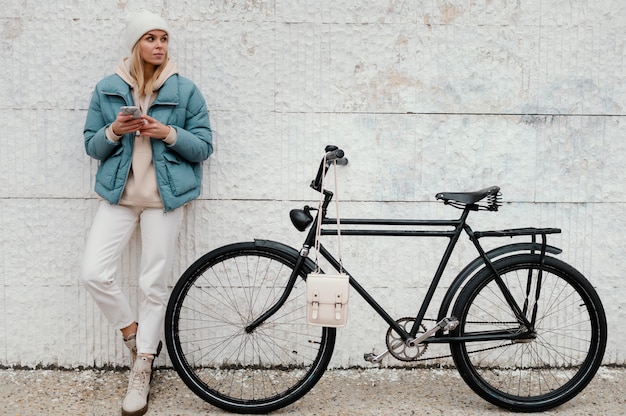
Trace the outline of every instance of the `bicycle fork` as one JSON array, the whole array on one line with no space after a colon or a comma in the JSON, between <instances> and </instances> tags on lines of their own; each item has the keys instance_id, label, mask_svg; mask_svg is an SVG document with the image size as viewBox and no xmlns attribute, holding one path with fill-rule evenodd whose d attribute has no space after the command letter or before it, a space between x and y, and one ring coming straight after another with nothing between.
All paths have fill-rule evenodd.
<instances>
[{"instance_id":1,"label":"bicycle fork","mask_svg":"<svg viewBox=\"0 0 626 416\"><path fill-rule=\"evenodd\" d=\"M300 271L307 257L309 248L306 244L302 249L285 288L285 290L279 300L274 305L244 328L246 333L251 333L266 320L277 312L284 304L290 295Z\"/></svg>"}]
</instances>

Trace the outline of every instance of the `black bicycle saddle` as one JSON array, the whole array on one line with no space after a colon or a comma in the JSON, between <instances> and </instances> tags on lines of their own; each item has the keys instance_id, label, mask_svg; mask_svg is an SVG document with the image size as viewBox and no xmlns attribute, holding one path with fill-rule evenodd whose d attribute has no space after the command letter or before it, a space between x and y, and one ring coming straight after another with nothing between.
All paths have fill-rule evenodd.
<instances>
[{"instance_id":1,"label":"black bicycle saddle","mask_svg":"<svg viewBox=\"0 0 626 416\"><path fill-rule=\"evenodd\" d=\"M474 204L480 201L489 196L493 196L494 197L498 196L500 189L497 185L477 191L471 192L443 192L436 194L436 199L446 201L444 202L453 201L468 205Z\"/></svg>"}]
</instances>

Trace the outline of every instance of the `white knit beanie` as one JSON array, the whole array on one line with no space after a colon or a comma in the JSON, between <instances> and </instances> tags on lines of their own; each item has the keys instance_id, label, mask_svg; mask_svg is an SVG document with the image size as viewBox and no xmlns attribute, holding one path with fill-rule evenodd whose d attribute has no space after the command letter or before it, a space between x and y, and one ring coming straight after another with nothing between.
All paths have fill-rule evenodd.
<instances>
[{"instance_id":1,"label":"white knit beanie","mask_svg":"<svg viewBox=\"0 0 626 416\"><path fill-rule=\"evenodd\" d=\"M145 10L143 11L129 14L126 20L126 29L123 35L122 40L123 45L128 51L132 51L135 44L140 40L143 35L152 30L162 30L169 34L169 25L161 16Z\"/></svg>"}]
</instances>

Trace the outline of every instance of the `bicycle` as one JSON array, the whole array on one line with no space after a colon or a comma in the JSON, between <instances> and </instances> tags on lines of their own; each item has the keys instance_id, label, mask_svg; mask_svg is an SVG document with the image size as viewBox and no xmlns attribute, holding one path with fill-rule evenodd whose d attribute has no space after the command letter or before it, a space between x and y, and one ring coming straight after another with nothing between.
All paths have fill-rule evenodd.
<instances>
[{"instance_id":1,"label":"bicycle","mask_svg":"<svg viewBox=\"0 0 626 416\"><path fill-rule=\"evenodd\" d=\"M321 243L318 252L334 268L348 274L350 285L389 326L386 336L387 350L379 354L364 354L367 361L377 363L389 355L402 361L417 361L428 344L449 344L452 359L463 380L475 393L495 405L516 411L533 412L553 408L575 397L593 378L602 361L607 339L607 324L601 300L588 280L577 269L554 257L562 250L547 243L547 236L562 231L556 228L524 228L490 231L474 231L467 222L469 213L480 210L497 211L501 204L500 188L495 186L474 192L437 193L436 199L461 210L460 218L448 220L355 219L341 218L341 235L368 236L440 237L450 239L416 317L394 319ZM316 270L316 264L308 255L314 245L317 221L322 221L321 236L338 235L336 218L327 218L327 209L333 197L333 192L322 188L322 180L332 163L347 164L343 151L334 146L328 146L311 187L321 193L323 202L319 208L306 207L290 211L291 222L301 232L308 231L300 251L276 241L260 240L231 244L215 249L195 261L184 273L173 289L166 313L165 336L172 364L184 383L200 398L227 411L239 413L268 413L292 404L308 392L323 376L334 350L336 328L309 326L305 320L307 275ZM477 257L460 271L449 287L439 307L435 325L427 329L425 315L461 234L466 234L477 251ZM510 243L485 252L479 240L488 237L527 237L530 241Z\"/></svg>"}]
</instances>

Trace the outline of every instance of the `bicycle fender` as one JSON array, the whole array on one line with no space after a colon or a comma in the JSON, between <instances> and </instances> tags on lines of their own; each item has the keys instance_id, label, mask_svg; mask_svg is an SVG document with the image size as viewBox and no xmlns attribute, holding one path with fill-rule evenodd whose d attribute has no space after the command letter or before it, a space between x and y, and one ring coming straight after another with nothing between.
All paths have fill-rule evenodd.
<instances>
[{"instance_id":1,"label":"bicycle fender","mask_svg":"<svg viewBox=\"0 0 626 416\"><path fill-rule=\"evenodd\" d=\"M283 243L271 240L255 239L253 243L257 246L263 246L284 254L293 259L294 265L300 255L299 251L292 247ZM309 272L316 269L316 266L313 260L308 257L305 259L304 270Z\"/></svg>"},{"instance_id":2,"label":"bicycle fender","mask_svg":"<svg viewBox=\"0 0 626 416\"><path fill-rule=\"evenodd\" d=\"M485 264L481 257L477 257L462 269L460 273L456 276L447 291L442 301L438 315L438 321L448 316L448 312L457 293L468 279L476 274L476 270ZM487 257L491 260L513 253L521 252L542 251L542 244L538 243L516 243L508 245L501 246L491 250L486 253ZM545 247L546 253L557 255L561 253L562 249L549 245Z\"/></svg>"}]
</instances>

